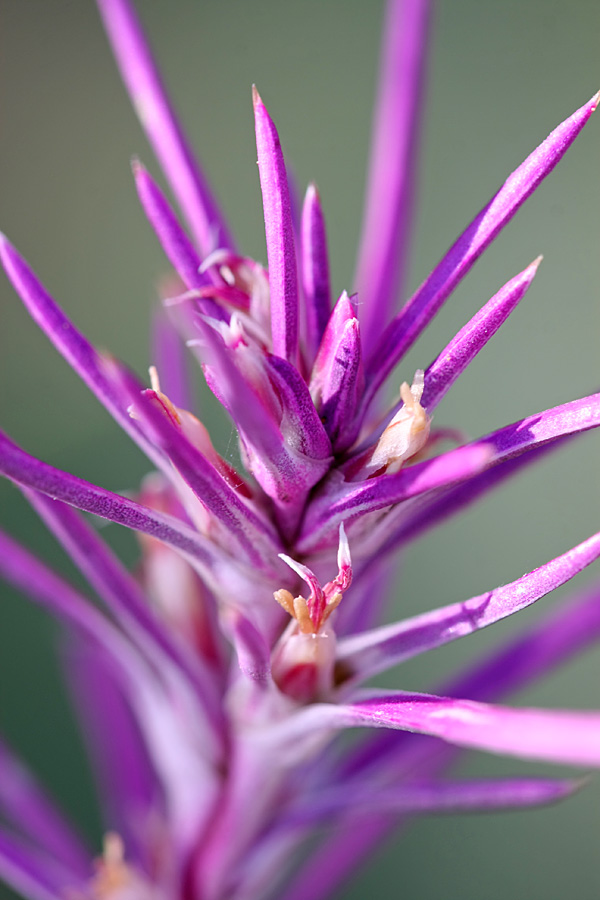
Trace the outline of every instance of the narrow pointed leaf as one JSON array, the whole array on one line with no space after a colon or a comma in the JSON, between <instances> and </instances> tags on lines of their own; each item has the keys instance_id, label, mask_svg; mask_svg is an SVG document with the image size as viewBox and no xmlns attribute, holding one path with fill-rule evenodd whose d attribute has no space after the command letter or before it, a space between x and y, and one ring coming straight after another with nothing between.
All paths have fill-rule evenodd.
<instances>
[{"instance_id":1,"label":"narrow pointed leaf","mask_svg":"<svg viewBox=\"0 0 600 900\"><path fill-rule=\"evenodd\" d=\"M282 427L287 444L311 459L331 461L332 452L331 442L314 405L307 386L295 367L279 357L268 355L265 360L266 368L274 382L282 403L284 414L284 420Z\"/></svg>"},{"instance_id":2,"label":"narrow pointed leaf","mask_svg":"<svg viewBox=\"0 0 600 900\"><path fill-rule=\"evenodd\" d=\"M248 455L248 467L263 489L282 509L302 508L307 491L322 477L328 465L326 460L311 458L295 451L293 447L287 445L279 424L237 367L235 360L222 340L212 329L201 322L206 352L209 361L204 370L208 385L228 411L238 429Z\"/></svg>"},{"instance_id":3,"label":"narrow pointed leaf","mask_svg":"<svg viewBox=\"0 0 600 900\"><path fill-rule=\"evenodd\" d=\"M373 127L364 215L355 284L361 303L361 324L365 347L370 350L388 319L405 281L417 177L417 152L426 58L426 45L430 8L429 0L394 0L387 5L384 29L378 91Z\"/></svg>"},{"instance_id":4,"label":"narrow pointed leaf","mask_svg":"<svg viewBox=\"0 0 600 900\"><path fill-rule=\"evenodd\" d=\"M102 356L75 327L51 297L25 261L5 237L0 234L0 258L10 280L32 317L58 350L119 424L140 447L159 469L164 465L164 461L128 414L126 397L120 394L107 377Z\"/></svg>"},{"instance_id":5,"label":"narrow pointed leaf","mask_svg":"<svg viewBox=\"0 0 600 900\"><path fill-rule=\"evenodd\" d=\"M264 689L272 684L271 671L271 650L264 637L245 616L234 611L226 619L225 626L230 633L235 650L239 667L244 676L259 687Z\"/></svg>"},{"instance_id":6,"label":"narrow pointed leaf","mask_svg":"<svg viewBox=\"0 0 600 900\"><path fill-rule=\"evenodd\" d=\"M163 306L158 306L154 312L152 326L152 358L160 377L161 388L170 399L176 407L188 410L192 409L191 386L188 376L186 358L186 350L183 340L176 330L172 320Z\"/></svg>"},{"instance_id":7,"label":"narrow pointed leaf","mask_svg":"<svg viewBox=\"0 0 600 900\"><path fill-rule=\"evenodd\" d=\"M177 681L181 691L187 685L194 688L199 707L198 714L204 713L212 722L215 732L222 724L218 698L209 672L198 657L191 655L183 644L179 644L161 625L151 610L137 583L99 536L72 507L36 492L25 491L28 500L40 515L115 617L125 632L145 655L151 665L160 662L159 670L167 666L167 672L173 669L186 680L184 685Z\"/></svg>"},{"instance_id":8,"label":"narrow pointed leaf","mask_svg":"<svg viewBox=\"0 0 600 900\"><path fill-rule=\"evenodd\" d=\"M233 577L233 582L237 580L230 558L207 540L175 517L157 512L119 495L115 494L55 468L27 454L0 432L0 473L21 485L40 492L82 510L152 536L172 546L187 557L209 584L221 587Z\"/></svg>"},{"instance_id":9,"label":"narrow pointed leaf","mask_svg":"<svg viewBox=\"0 0 600 900\"><path fill-rule=\"evenodd\" d=\"M600 581L591 586L522 633L503 642L500 647L465 668L440 687L439 692L443 696L466 697L479 701L494 702L517 690L521 690L537 681L592 647L600 637ZM432 761L438 772L456 755L456 750L449 746L427 742L430 753L424 752L424 742L406 735L406 740L398 740L399 736L382 732L351 753L348 760L337 769L342 782L355 775L362 777L368 771L372 771L385 780L394 779L413 769L416 755L419 760L418 770L422 773L431 771Z\"/></svg>"},{"instance_id":10,"label":"narrow pointed leaf","mask_svg":"<svg viewBox=\"0 0 600 900\"><path fill-rule=\"evenodd\" d=\"M5 819L21 830L28 840L32 840L50 854L61 864L71 869L83 879L89 874L89 853L69 823L26 766L9 748L4 742L0 741L0 809Z\"/></svg>"},{"instance_id":11,"label":"narrow pointed leaf","mask_svg":"<svg viewBox=\"0 0 600 900\"><path fill-rule=\"evenodd\" d=\"M416 540L426 532L438 526L447 519L457 514L528 467L534 464L547 454L560 447L567 438L563 438L503 463L491 469L485 470L467 481L450 488L439 495L434 495L418 509L407 511L405 515L399 510L398 521L387 521L388 530L378 545L381 556L386 556L399 546Z\"/></svg>"},{"instance_id":12,"label":"narrow pointed leaf","mask_svg":"<svg viewBox=\"0 0 600 900\"><path fill-rule=\"evenodd\" d=\"M339 708L340 717L347 715L346 724L396 728L431 735L461 746L524 758L586 767L600 765L600 712L529 709L516 709L491 705L474 701L400 692L386 694L366 692L363 698Z\"/></svg>"},{"instance_id":13,"label":"narrow pointed leaf","mask_svg":"<svg viewBox=\"0 0 600 900\"><path fill-rule=\"evenodd\" d=\"M528 289L536 273L542 257L538 257L533 263L503 286L500 290L458 333L425 372L424 379L424 391L420 402L430 413L436 407L452 385L516 308Z\"/></svg>"},{"instance_id":14,"label":"narrow pointed leaf","mask_svg":"<svg viewBox=\"0 0 600 900\"><path fill-rule=\"evenodd\" d=\"M151 431L155 439L199 500L221 525L228 540L233 539L242 550L249 563L269 572L268 563L280 549L278 538L270 523L248 506L214 468L208 459L188 441L186 437L152 402L145 392L136 395L132 389L136 413Z\"/></svg>"},{"instance_id":15,"label":"narrow pointed leaf","mask_svg":"<svg viewBox=\"0 0 600 900\"><path fill-rule=\"evenodd\" d=\"M64 661L70 693L83 726L83 735L93 766L99 800L105 818L122 838L127 849L127 858L132 863L146 869L152 865L151 853L146 840L145 827L158 816L164 815L163 787L160 783L151 761L149 751L126 694L115 673L110 659L94 651L88 641L81 648L71 639L63 650Z\"/></svg>"},{"instance_id":16,"label":"narrow pointed leaf","mask_svg":"<svg viewBox=\"0 0 600 900\"><path fill-rule=\"evenodd\" d=\"M600 711L545 710L532 708L509 708L475 701L397 691L383 693L374 689L361 691L345 704L316 704L303 710L294 717L274 728L278 730L282 744L291 746L302 737L307 741L311 732L327 732L332 729L362 727L388 728L429 735L460 746L499 754L577 766L600 767Z\"/></svg>"},{"instance_id":17,"label":"narrow pointed leaf","mask_svg":"<svg viewBox=\"0 0 600 900\"><path fill-rule=\"evenodd\" d=\"M330 542L336 537L340 522L350 522L368 514L394 505L474 476L489 464L491 453L482 440L476 447L464 447L412 466L393 474L386 474L358 483L344 483L341 487L333 480L330 489L326 485L320 497L316 496L308 511L296 547L302 553L321 548L324 542Z\"/></svg>"},{"instance_id":18,"label":"narrow pointed leaf","mask_svg":"<svg viewBox=\"0 0 600 900\"><path fill-rule=\"evenodd\" d=\"M364 371L359 323L353 303L344 291L338 300L328 320L311 373L310 391L326 429L338 452L350 445L355 438L360 423L355 423L355 415L364 390Z\"/></svg>"},{"instance_id":19,"label":"narrow pointed leaf","mask_svg":"<svg viewBox=\"0 0 600 900\"><path fill-rule=\"evenodd\" d=\"M394 624L340 640L338 644L338 659L344 670L351 673L350 680L363 680L420 653L430 650L487 626L525 608L568 581L600 556L600 532L541 567L513 582L460 603L456 603Z\"/></svg>"},{"instance_id":20,"label":"narrow pointed leaf","mask_svg":"<svg viewBox=\"0 0 600 900\"><path fill-rule=\"evenodd\" d=\"M144 211L169 261L185 285L189 289L199 288L211 282L206 276L200 273L201 259L189 238L179 223L165 196L147 170L138 160L133 160L132 168L138 196Z\"/></svg>"},{"instance_id":21,"label":"narrow pointed leaf","mask_svg":"<svg viewBox=\"0 0 600 900\"><path fill-rule=\"evenodd\" d=\"M171 105L135 11L129 0L97 0L99 10L124 82L136 112L202 253L207 255L219 246L233 249L233 242L223 217L213 197L203 174L191 151L187 140Z\"/></svg>"},{"instance_id":22,"label":"narrow pointed leaf","mask_svg":"<svg viewBox=\"0 0 600 900\"><path fill-rule=\"evenodd\" d=\"M258 163L263 203L271 301L271 314L273 353L295 364L297 360L298 346L298 289L294 233L289 189L283 156L277 131L255 87L253 93Z\"/></svg>"},{"instance_id":23,"label":"narrow pointed leaf","mask_svg":"<svg viewBox=\"0 0 600 900\"><path fill-rule=\"evenodd\" d=\"M573 602L568 603L518 637L509 639L494 653L473 664L443 687L441 692L447 696L467 696L477 700L495 701L538 680L592 646L600 636L600 583ZM349 765L338 766L339 778L348 790L347 779L354 774L361 778L372 771L379 782L392 783L409 775L413 777L438 777L456 757L457 749L451 745L422 739L407 732L400 741L398 732L381 731L351 754ZM307 895L322 900L354 870L358 861L364 860L399 824L397 817L379 816L375 814L364 828L357 829L353 825L328 838L310 858L296 878L293 886L285 894L285 900L303 900Z\"/></svg>"},{"instance_id":24,"label":"narrow pointed leaf","mask_svg":"<svg viewBox=\"0 0 600 900\"><path fill-rule=\"evenodd\" d=\"M323 790L315 795L311 795L300 808L290 810L286 815L284 828L329 825L342 815L344 825L370 815L407 815L476 812L486 812L543 806L565 799L581 788L582 780L541 778L448 781L406 782L381 788L377 783L352 789Z\"/></svg>"},{"instance_id":25,"label":"narrow pointed leaf","mask_svg":"<svg viewBox=\"0 0 600 900\"><path fill-rule=\"evenodd\" d=\"M600 393L569 402L525 418L485 436L468 446L490 446L495 449L491 464L496 465L515 458L523 453L532 451L568 435L582 433L600 425Z\"/></svg>"},{"instance_id":26,"label":"narrow pointed leaf","mask_svg":"<svg viewBox=\"0 0 600 900\"><path fill-rule=\"evenodd\" d=\"M431 498L418 508L407 511L406 515L398 508L398 519L391 518L386 522L385 531L372 536L373 542L370 548L381 555L387 554L400 544L416 539L424 531L436 526L450 516L455 514L516 473L523 467L538 460L541 455L558 446L561 442L600 425L600 394L595 394L556 407L518 421L465 446L473 448L489 448L490 454L486 471L476 474L463 485L459 485Z\"/></svg>"},{"instance_id":27,"label":"narrow pointed leaf","mask_svg":"<svg viewBox=\"0 0 600 900\"><path fill-rule=\"evenodd\" d=\"M337 452L341 452L351 444L356 436L356 430L353 426L357 410L364 388L364 371L363 367L360 330L358 320L353 320L346 323L338 344L327 387L327 396L322 398L321 415L327 430L335 446Z\"/></svg>"},{"instance_id":28,"label":"narrow pointed leaf","mask_svg":"<svg viewBox=\"0 0 600 900\"><path fill-rule=\"evenodd\" d=\"M477 259L524 202L556 165L587 122L597 105L600 94L596 94L592 99L556 128L542 144L512 173L498 192L476 217L421 286L385 330L368 363L368 375L370 380L369 397L372 397L381 384L433 318L437 311Z\"/></svg>"},{"instance_id":29,"label":"narrow pointed leaf","mask_svg":"<svg viewBox=\"0 0 600 900\"><path fill-rule=\"evenodd\" d=\"M301 235L302 282L306 307L306 339L311 357L308 361L311 365L321 341L331 310L331 294L325 222L318 191L314 184L310 184L306 193L302 212Z\"/></svg>"},{"instance_id":30,"label":"narrow pointed leaf","mask_svg":"<svg viewBox=\"0 0 600 900\"><path fill-rule=\"evenodd\" d=\"M13 836L6 830L0 828L0 878L8 884L21 896L31 900L62 900L69 891L84 896L87 889L87 882L71 870L63 866L52 857L31 848Z\"/></svg>"},{"instance_id":31,"label":"narrow pointed leaf","mask_svg":"<svg viewBox=\"0 0 600 900\"><path fill-rule=\"evenodd\" d=\"M79 631L92 641L100 643L106 651L108 656L118 660L133 652L113 625L89 600L9 536L0 531L0 578L8 582L32 600L47 609L54 615Z\"/></svg>"}]
</instances>

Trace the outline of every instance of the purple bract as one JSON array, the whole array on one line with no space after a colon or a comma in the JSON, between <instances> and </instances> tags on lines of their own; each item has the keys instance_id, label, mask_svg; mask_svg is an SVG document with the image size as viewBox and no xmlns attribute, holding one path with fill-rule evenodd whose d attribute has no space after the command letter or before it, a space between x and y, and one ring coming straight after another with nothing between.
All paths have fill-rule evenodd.
<instances>
[{"instance_id":1,"label":"purple bract","mask_svg":"<svg viewBox=\"0 0 600 900\"><path fill-rule=\"evenodd\" d=\"M136 159L132 170L141 205L176 275L155 326L156 363L145 382L118 360L98 351L71 323L15 248L1 236L0 256L8 277L37 324L156 468L132 500L39 461L0 432L0 472L15 483L82 572L102 604L97 606L9 537L0 533L0 575L59 617L76 645L71 672L84 724L96 749L108 825L103 853L97 862L10 748L0 746L1 876L29 900L249 900L326 898L389 830L410 814L542 805L570 795L580 780L537 777L459 781L447 773L461 747L585 768L600 766L600 712L512 708L496 702L600 638L600 591L594 589L433 694L364 686L370 677L518 612L560 587L600 556L600 532L507 586L388 625L378 621L382 580L398 548L457 513L557 444L600 425L600 393L567 402L465 444L457 429L434 430L431 416L447 391L518 305L536 275L539 258L507 282L430 363L403 381L397 401L386 410L379 389L477 259L566 152L598 104L598 94L555 129L507 180L398 311L412 228L413 196L429 11L428 0L389 0L364 221L354 294L344 293L332 303L325 220L318 189L311 183L297 217L277 129L255 87L253 92L258 167L263 203L268 268L241 255L171 107L130 0L97 0L125 84L190 233L148 171ZM230 416L239 437L240 471L215 450L206 426L189 410L181 357L187 348L199 359L208 386ZM142 551L139 571L128 572L81 511L134 529ZM326 825L336 830L316 843L290 879L300 845ZM359 741L331 749L340 730L361 728Z\"/></svg>"}]
</instances>

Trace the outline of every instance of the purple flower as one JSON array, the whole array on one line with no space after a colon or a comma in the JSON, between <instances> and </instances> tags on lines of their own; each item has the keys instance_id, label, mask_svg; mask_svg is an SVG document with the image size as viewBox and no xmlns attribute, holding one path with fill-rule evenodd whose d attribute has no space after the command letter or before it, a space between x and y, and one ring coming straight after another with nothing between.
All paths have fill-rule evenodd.
<instances>
[{"instance_id":1,"label":"purple flower","mask_svg":"<svg viewBox=\"0 0 600 900\"><path fill-rule=\"evenodd\" d=\"M398 400L387 410L380 389L471 266L565 153L598 104L598 94L554 130L501 187L398 312L411 227L421 87L429 12L427 0L393 0L389 3L364 226L354 293L332 303L325 221L317 188L309 185L300 215L296 213L277 130L257 90L253 90L257 150L269 269L241 255L186 141L128 0L98 0L100 12L129 92L190 232L185 230L161 190L138 160L132 167L140 202L176 275L157 323L157 358L146 384L119 361L97 350L67 318L14 247L2 237L0 255L9 278L37 324L156 467L132 500L38 461L0 432L0 471L19 488L77 565L102 603L99 608L7 535L0 534L0 575L60 618L73 637L72 681L97 759L108 829L102 856L97 862L10 748L2 746L0 874L30 900L64 897L205 900L326 897L394 825L412 814L542 805L573 793L580 779L528 777L457 780L448 771L460 747L588 769L600 765L600 712L510 708L497 701L568 659L600 637L599 591L592 590L431 694L367 687L370 677L525 609L600 557L600 532L510 584L399 622L380 623L382 583L397 550L455 514L566 440L600 424L600 395L591 395L523 419L469 443L455 429L433 427L432 414L450 387L518 305L536 274L539 258L505 284L425 368L403 373ZM189 409L181 359L186 346L199 359L208 385L236 425L241 461L237 468L219 454L202 422ZM141 564L136 574L126 570L81 511L127 526L139 535ZM299 846L325 826L332 826L289 881ZM345 729L361 729L355 745L335 741Z\"/></svg>"}]
</instances>

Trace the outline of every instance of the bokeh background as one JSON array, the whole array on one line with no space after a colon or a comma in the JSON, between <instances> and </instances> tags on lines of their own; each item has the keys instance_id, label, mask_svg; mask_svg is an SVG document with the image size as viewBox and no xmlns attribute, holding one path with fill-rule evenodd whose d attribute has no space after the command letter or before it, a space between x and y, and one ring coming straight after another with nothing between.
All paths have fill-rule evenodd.
<instances>
[{"instance_id":1,"label":"bokeh background","mask_svg":"<svg viewBox=\"0 0 600 900\"><path fill-rule=\"evenodd\" d=\"M0 223L84 332L143 373L150 362L148 332L157 279L166 272L165 261L137 205L128 159L138 153L157 175L157 168L118 79L92 0L4 0L0 9ZM255 81L280 130L283 146L299 185L317 180L327 214L335 291L351 287L360 217L383 5L367 0L253 0L139 0L138 5L183 118L246 254L266 260L249 88ZM441 0L435 9L420 171L420 203L414 238L413 286L419 283L465 225L534 146L599 87L600 4L592 0ZM557 169L475 267L398 374L398 382L426 366L457 329L507 280L542 252L546 259L522 305L436 412L436 424L458 426L474 437L523 416L599 389L600 273L598 262L600 120L592 120ZM600 786L597 777L586 790L555 809L501 815L422 819L339 894L349 900L406 896L447 900L593 898L600 894ZM408 613L464 598L520 576L599 529L598 434L584 436L408 552L398 583L396 609ZM0 417L3 428L35 455L113 490L132 489L148 466L37 330L3 278L0 282ZM98 848L101 826L92 782L57 660L59 632L42 612L0 585L0 726ZM408 689L431 689L447 671L543 614L537 608L387 676L387 684ZM518 702L551 706L599 707L600 648L517 697ZM76 580L77 576L12 487L1 483L0 520L13 534ZM470 754L460 770L473 774L551 772L551 768ZM110 525L102 532L129 562L135 561L134 539ZM231 429L222 420L213 424L224 454L231 442ZM598 568L579 577L579 585L600 575Z\"/></svg>"}]
</instances>

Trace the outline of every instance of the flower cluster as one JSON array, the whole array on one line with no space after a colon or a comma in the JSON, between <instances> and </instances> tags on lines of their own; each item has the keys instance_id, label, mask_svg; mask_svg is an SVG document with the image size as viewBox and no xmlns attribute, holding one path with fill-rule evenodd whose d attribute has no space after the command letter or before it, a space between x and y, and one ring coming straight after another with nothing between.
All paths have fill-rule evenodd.
<instances>
[{"instance_id":1,"label":"flower cluster","mask_svg":"<svg viewBox=\"0 0 600 900\"><path fill-rule=\"evenodd\" d=\"M594 591L510 643L433 695L364 687L368 680L406 660L492 624L536 602L600 556L600 533L512 583L393 624L380 624L382 583L397 550L454 515L562 441L600 425L600 394L566 403L467 443L456 430L433 428L432 414L451 386L517 306L535 277L539 258L505 284L425 368L406 374L393 407L385 409L380 389L471 266L565 153L598 104L598 94L557 127L505 182L398 313L394 311L410 230L419 98L429 12L427 0L389 0L368 196L354 295L342 294L332 305L325 222L317 187L310 185L296 218L277 130L256 88L253 99L268 268L241 255L178 124L129 0L97 0L125 84L190 231L184 230L165 195L138 160L132 168L141 205L175 273L158 327L156 361L145 384L121 362L97 350L67 318L15 248L2 236L0 254L6 273L35 321L156 468L131 500L36 460L0 432L0 472L15 483L70 555L101 602L99 607L4 534L0 534L0 575L61 618L79 648L76 685L101 764L108 827L103 853L96 861L10 748L1 746L0 809L9 826L0 830L0 874L29 900L81 897L90 900L238 900L324 898L403 816L441 810L487 810L547 803L572 793L578 781L553 778L454 780L447 772L460 746L583 767L600 765L600 713L509 708L494 701L554 667L600 636L599 594ZM223 458L191 408L181 364L186 347L199 359L208 387L229 414L239 437L240 465ZM125 569L81 511L124 525L139 534L141 565L135 575ZM334 827L286 884L300 844L326 825ZM334 744L336 734L361 728L356 744Z\"/></svg>"}]
</instances>

